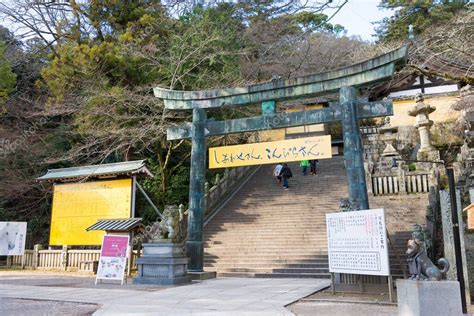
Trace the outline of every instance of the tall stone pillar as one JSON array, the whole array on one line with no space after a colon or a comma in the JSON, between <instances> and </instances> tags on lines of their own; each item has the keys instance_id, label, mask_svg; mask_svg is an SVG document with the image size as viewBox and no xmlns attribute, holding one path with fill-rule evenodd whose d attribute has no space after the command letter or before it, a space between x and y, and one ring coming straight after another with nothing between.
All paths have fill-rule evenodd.
<instances>
[{"instance_id":1,"label":"tall stone pillar","mask_svg":"<svg viewBox=\"0 0 474 316\"><path fill-rule=\"evenodd\" d=\"M205 124L207 117L205 110L198 108L193 108L192 133L192 142L191 161L189 207L188 220L188 228L186 246L186 253L190 260L188 270L194 272L202 272L204 259L203 240L203 220L205 208L205 181L206 159Z\"/></svg>"},{"instance_id":2,"label":"tall stone pillar","mask_svg":"<svg viewBox=\"0 0 474 316\"><path fill-rule=\"evenodd\" d=\"M408 115L416 117L416 122L415 127L418 129L420 137L420 148L417 155L417 160L440 160L439 151L432 145L431 138L430 129L433 124L433 121L429 119L429 114L435 111L437 108L424 103L423 95L419 93L415 97L416 105L412 107L408 110Z\"/></svg>"},{"instance_id":3,"label":"tall stone pillar","mask_svg":"<svg viewBox=\"0 0 474 316\"><path fill-rule=\"evenodd\" d=\"M342 112L342 120L344 144L344 155L346 166L346 171L349 183L349 198L356 203L358 210L369 209L367 187L364 166L363 149L357 113L357 107L356 90L352 87L344 87L340 89L340 100Z\"/></svg>"}]
</instances>

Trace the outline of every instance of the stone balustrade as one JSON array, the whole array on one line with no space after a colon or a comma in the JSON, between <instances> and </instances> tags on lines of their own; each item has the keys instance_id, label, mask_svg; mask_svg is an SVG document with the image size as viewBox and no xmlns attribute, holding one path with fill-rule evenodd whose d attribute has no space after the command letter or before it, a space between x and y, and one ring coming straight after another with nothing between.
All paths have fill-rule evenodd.
<instances>
[{"instance_id":1,"label":"stone balustrade","mask_svg":"<svg viewBox=\"0 0 474 316\"><path fill-rule=\"evenodd\" d=\"M241 182L245 178L253 171L255 170L256 166L249 166L245 167L241 167L226 169L223 177L221 178L219 174L216 177L214 185L211 188L208 182L206 182L205 187L205 216L211 214L220 204Z\"/></svg>"},{"instance_id":2,"label":"stone balustrade","mask_svg":"<svg viewBox=\"0 0 474 316\"><path fill-rule=\"evenodd\" d=\"M411 194L424 193L428 193L430 186L436 185L435 181L436 177L432 173L421 171L406 171L401 169L394 173L376 173L368 176L370 177L367 181L369 184L369 193L375 196L384 195Z\"/></svg>"}]
</instances>

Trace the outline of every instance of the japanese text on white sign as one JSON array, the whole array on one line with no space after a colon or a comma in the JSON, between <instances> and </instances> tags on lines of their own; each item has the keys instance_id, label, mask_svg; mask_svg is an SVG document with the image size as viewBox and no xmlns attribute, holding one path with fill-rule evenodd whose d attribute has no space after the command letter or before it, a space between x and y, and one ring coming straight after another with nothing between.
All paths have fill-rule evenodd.
<instances>
[{"instance_id":1,"label":"japanese text on white sign","mask_svg":"<svg viewBox=\"0 0 474 316\"><path fill-rule=\"evenodd\" d=\"M327 233L329 264L329 272L388 276L390 273L389 265L387 240L384 211L383 209L367 210L326 214Z\"/></svg>"}]
</instances>

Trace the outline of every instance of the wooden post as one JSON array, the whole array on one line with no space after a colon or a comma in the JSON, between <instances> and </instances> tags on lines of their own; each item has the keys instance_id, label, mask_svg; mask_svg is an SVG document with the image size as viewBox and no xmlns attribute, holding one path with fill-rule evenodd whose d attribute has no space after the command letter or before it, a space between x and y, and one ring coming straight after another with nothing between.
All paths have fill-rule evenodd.
<instances>
[{"instance_id":1,"label":"wooden post","mask_svg":"<svg viewBox=\"0 0 474 316\"><path fill-rule=\"evenodd\" d=\"M11 268L12 266L13 257L11 256L7 256L6 263L7 268Z\"/></svg>"},{"instance_id":2,"label":"wooden post","mask_svg":"<svg viewBox=\"0 0 474 316\"><path fill-rule=\"evenodd\" d=\"M61 256L61 266L64 271L67 271L68 259L68 247L67 245L63 245L62 247Z\"/></svg>"},{"instance_id":3,"label":"wooden post","mask_svg":"<svg viewBox=\"0 0 474 316\"><path fill-rule=\"evenodd\" d=\"M24 269L26 264L26 249L24 253L21 257L21 268Z\"/></svg>"},{"instance_id":4,"label":"wooden post","mask_svg":"<svg viewBox=\"0 0 474 316\"><path fill-rule=\"evenodd\" d=\"M35 244L34 247L33 258L32 263L33 267L32 267L35 271L38 268L39 264L39 252L42 248L42 245L40 244Z\"/></svg>"},{"instance_id":5,"label":"wooden post","mask_svg":"<svg viewBox=\"0 0 474 316\"><path fill-rule=\"evenodd\" d=\"M134 218L135 216L136 198L136 189L137 185L135 184L137 183L136 176L133 176L132 179L132 185L131 202L131 217Z\"/></svg>"},{"instance_id":6,"label":"wooden post","mask_svg":"<svg viewBox=\"0 0 474 316\"><path fill-rule=\"evenodd\" d=\"M334 273L331 272L331 291L332 295L335 295L335 278Z\"/></svg>"},{"instance_id":7,"label":"wooden post","mask_svg":"<svg viewBox=\"0 0 474 316\"><path fill-rule=\"evenodd\" d=\"M129 241L129 245L127 253L128 260L127 271L126 275L131 276L131 269L133 262L133 240L134 232L132 231L130 232ZM126 276L125 277L126 279Z\"/></svg>"},{"instance_id":8,"label":"wooden post","mask_svg":"<svg viewBox=\"0 0 474 316\"><path fill-rule=\"evenodd\" d=\"M393 303L394 302L393 299L393 279L391 273L388 277L388 283L389 297L389 301Z\"/></svg>"}]
</instances>

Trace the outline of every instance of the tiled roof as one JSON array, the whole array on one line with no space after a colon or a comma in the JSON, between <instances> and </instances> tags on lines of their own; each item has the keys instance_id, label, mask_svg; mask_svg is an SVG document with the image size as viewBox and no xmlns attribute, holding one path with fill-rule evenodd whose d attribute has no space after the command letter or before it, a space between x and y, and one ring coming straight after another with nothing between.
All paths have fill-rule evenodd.
<instances>
[{"instance_id":1,"label":"tiled roof","mask_svg":"<svg viewBox=\"0 0 474 316\"><path fill-rule=\"evenodd\" d=\"M48 170L46 174L36 179L39 180L66 180L86 178L88 177L93 178L108 176L117 176L128 175L126 176L136 175L148 177L153 177L152 173L147 168L145 164L145 160L139 160L137 161L133 161L86 166L66 168Z\"/></svg>"},{"instance_id":2,"label":"tiled roof","mask_svg":"<svg viewBox=\"0 0 474 316\"><path fill-rule=\"evenodd\" d=\"M125 219L104 219L98 220L98 222L85 229L88 231L94 230L115 231L130 231L140 226L143 226L142 222L142 218L129 218Z\"/></svg>"}]
</instances>

